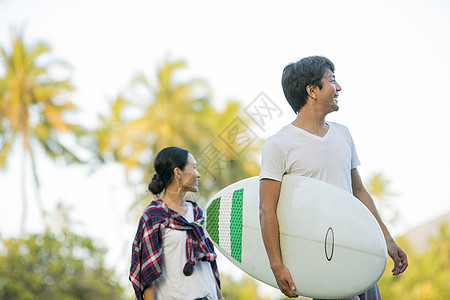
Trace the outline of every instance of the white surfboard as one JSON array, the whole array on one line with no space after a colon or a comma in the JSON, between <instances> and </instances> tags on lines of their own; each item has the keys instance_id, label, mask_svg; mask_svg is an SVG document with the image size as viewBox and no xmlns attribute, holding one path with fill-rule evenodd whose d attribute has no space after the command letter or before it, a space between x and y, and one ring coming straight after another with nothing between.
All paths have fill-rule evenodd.
<instances>
[{"instance_id":1,"label":"white surfboard","mask_svg":"<svg viewBox=\"0 0 450 300\"><path fill-rule=\"evenodd\" d=\"M289 268L296 287L296 294L314 298L331 299L351 297L367 290L377 282L385 270L387 254L386 244L381 230L376 220L368 209L354 196L335 186L318 180L295 175L284 175L277 212L279 221L281 251L284 264ZM234 264L253 277L278 289L276 281L270 268L268 259L262 239L259 217L259 177L252 177L230 185L219 192L206 205L206 229L218 250Z\"/></svg>"}]
</instances>

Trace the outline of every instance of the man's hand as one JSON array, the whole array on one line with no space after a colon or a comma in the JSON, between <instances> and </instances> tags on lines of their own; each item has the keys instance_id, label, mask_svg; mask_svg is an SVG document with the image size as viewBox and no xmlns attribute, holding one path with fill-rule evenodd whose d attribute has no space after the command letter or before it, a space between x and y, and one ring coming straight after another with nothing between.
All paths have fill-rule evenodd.
<instances>
[{"instance_id":1,"label":"man's hand","mask_svg":"<svg viewBox=\"0 0 450 300\"><path fill-rule=\"evenodd\" d=\"M389 256L393 259L394 263L394 267L392 270L392 274L394 275L398 275L404 272L406 269L408 265L407 256L405 252L396 244L394 240L392 240L387 243L387 248Z\"/></svg>"},{"instance_id":2,"label":"man's hand","mask_svg":"<svg viewBox=\"0 0 450 300\"><path fill-rule=\"evenodd\" d=\"M260 221L263 240L269 260L270 265L277 282L277 284L280 289L287 297L294 298L299 297L293 291L296 289L289 270L282 264L279 236L279 226L277 214L276 214L281 186L281 182L279 181L267 179L262 179L260 182Z\"/></svg>"},{"instance_id":3,"label":"man's hand","mask_svg":"<svg viewBox=\"0 0 450 300\"><path fill-rule=\"evenodd\" d=\"M293 282L290 272L284 265L280 265L279 267L273 268L272 269L273 272L275 276L277 283L278 286L283 294L290 298L297 298L298 296L293 292L296 288Z\"/></svg>"},{"instance_id":4,"label":"man's hand","mask_svg":"<svg viewBox=\"0 0 450 300\"><path fill-rule=\"evenodd\" d=\"M365 188L363 184L357 168L351 170L352 185L353 191L354 196L360 200L371 212L376 219L382 231L385 238L387 244L387 248L389 256L393 259L394 263L394 267L392 270L392 275L398 275L404 272L408 265L407 256L405 252L397 245L392 237L389 232L387 228L382 221L375 206L375 204L372 198Z\"/></svg>"}]
</instances>

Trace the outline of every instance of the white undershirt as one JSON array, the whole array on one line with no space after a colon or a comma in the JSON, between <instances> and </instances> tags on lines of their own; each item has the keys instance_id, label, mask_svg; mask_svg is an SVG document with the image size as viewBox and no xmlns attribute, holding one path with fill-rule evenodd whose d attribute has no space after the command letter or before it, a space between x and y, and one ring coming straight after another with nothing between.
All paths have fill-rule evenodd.
<instances>
[{"instance_id":1,"label":"white undershirt","mask_svg":"<svg viewBox=\"0 0 450 300\"><path fill-rule=\"evenodd\" d=\"M161 300L174 300L185 299L187 300L205 297L208 299L215 300L217 299L216 281L210 263L206 261L199 261L195 264L193 274L189 276L183 275L183 268L187 261L186 256L186 243L187 235L185 230L177 230L166 228L162 230L163 247L163 265L162 267L163 271L160 277L155 281L156 291L156 299ZM191 203L185 202L187 206L187 212L184 218L191 223L194 221L193 209Z\"/></svg>"}]
</instances>

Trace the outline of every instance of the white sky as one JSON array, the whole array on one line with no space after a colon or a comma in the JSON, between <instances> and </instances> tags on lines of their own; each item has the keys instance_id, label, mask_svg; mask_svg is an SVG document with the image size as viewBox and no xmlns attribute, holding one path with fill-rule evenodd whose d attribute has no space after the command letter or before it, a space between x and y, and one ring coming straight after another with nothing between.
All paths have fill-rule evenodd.
<instances>
[{"instance_id":1,"label":"white sky","mask_svg":"<svg viewBox=\"0 0 450 300\"><path fill-rule=\"evenodd\" d=\"M352 133L362 165L359 169L364 179L374 172L381 171L391 182L391 189L398 195L392 200L401 213L402 223L390 230L396 235L450 210L450 198L447 189L450 179L450 138L446 119L450 106L449 86L450 80L450 2L444 1L229 1L218 4L208 1L141 1L95 0L91 1L47 0L0 0L0 45L9 47L11 29L23 26L27 44L45 40L52 48L54 57L64 59L72 65L76 89L72 100L81 106L83 124L94 124L97 113L104 111L109 101L128 85L136 72L142 71L153 80L156 69L166 57L187 60L189 69L181 76L203 78L210 84L214 93L214 103L220 108L228 99L238 99L245 107L263 90L283 111L282 117L274 121L267 132L258 134L265 138L293 119L294 115L284 99L280 83L281 71L287 63L309 55L325 55L336 64L336 80L343 86L339 99L341 110L328 118L347 125ZM73 218L83 223L86 232L111 249L108 259L121 272L127 272L129 247L136 227L127 213L133 198L126 186L119 166L108 165L89 177L85 167L68 167L53 164L41 155L38 164L43 186L42 194L47 208L51 208L59 199L73 206ZM0 232L3 237L18 234L21 209L20 187L20 161L17 154L11 161L7 170L0 172ZM39 230L39 220L35 212L30 212L28 230ZM29 187L28 194L32 203L33 189Z\"/></svg>"}]
</instances>

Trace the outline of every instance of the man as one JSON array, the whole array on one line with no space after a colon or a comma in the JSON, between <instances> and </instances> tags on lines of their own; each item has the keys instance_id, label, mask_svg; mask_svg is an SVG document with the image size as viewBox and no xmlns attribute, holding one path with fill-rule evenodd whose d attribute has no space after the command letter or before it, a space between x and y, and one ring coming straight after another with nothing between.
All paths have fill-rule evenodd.
<instances>
[{"instance_id":1,"label":"man","mask_svg":"<svg viewBox=\"0 0 450 300\"><path fill-rule=\"evenodd\" d=\"M397 245L379 216L373 200L364 187L357 169L360 164L350 133L344 125L325 121L326 115L339 109L337 97L341 88L335 79L333 63L328 58L317 56L311 56L286 66L282 76L282 84L285 97L297 115L296 119L267 140L263 147L260 180L260 221L264 243L269 259L271 268L281 291L288 297L297 297L293 292L295 287L289 270L283 265L280 246L278 221L276 213L282 178L283 174L297 174L322 180L338 186L353 194L357 198L372 212L382 229L387 245L388 253L394 262L393 275L397 275L405 271L408 265L406 253ZM350 299L381 299L377 284L368 291Z\"/></svg>"}]
</instances>

